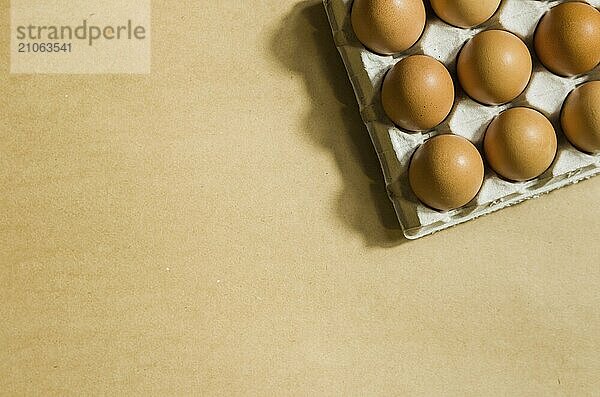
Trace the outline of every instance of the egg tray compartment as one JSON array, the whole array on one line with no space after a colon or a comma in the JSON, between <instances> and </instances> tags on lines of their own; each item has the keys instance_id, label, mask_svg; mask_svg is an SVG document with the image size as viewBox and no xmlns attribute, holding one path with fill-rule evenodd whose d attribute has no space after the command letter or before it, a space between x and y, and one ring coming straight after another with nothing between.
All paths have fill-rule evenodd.
<instances>
[{"instance_id":1,"label":"egg tray compartment","mask_svg":"<svg viewBox=\"0 0 600 397\"><path fill-rule=\"evenodd\" d=\"M536 57L533 47L533 36L539 21L550 8L565 1L503 0L497 13L484 24L472 29L459 29L438 19L427 4L427 25L419 41L409 50L393 56L381 56L366 49L355 36L350 21L352 0L324 0L335 43L342 57L358 101L362 118L367 127L381 164L387 189L405 236L409 239L416 239L580 181L600 173L600 156L588 155L577 150L565 139L560 127L560 113L563 102L575 87L589 80L600 80L600 66L584 76L565 78L554 75L544 68ZM420 203L410 188L408 177L408 168L412 154L426 140L438 134L453 133L469 139L482 152L483 138L488 124L502 111L515 106L524 106L536 109L548 117L554 126L558 137L558 152L553 164L544 174L532 181L516 183L503 180L487 166L482 188L475 199L464 207L446 212L436 211ZM472 100L461 89L456 74L456 59L465 42L479 32L488 29L503 29L516 34L527 44L533 60L533 72L528 87L515 101L501 106L484 106ZM442 62L449 70L455 83L456 97L453 109L447 119L434 130L423 133L408 132L396 127L383 111L380 96L380 88L386 72L399 60L412 54L426 54ZM587 1L594 7L600 6L600 0Z\"/></svg>"}]
</instances>

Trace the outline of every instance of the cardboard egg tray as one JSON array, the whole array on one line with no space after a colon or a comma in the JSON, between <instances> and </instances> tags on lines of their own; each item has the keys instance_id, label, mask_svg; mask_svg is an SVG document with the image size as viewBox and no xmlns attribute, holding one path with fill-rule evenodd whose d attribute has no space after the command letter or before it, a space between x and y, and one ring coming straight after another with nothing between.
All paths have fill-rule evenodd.
<instances>
[{"instance_id":1,"label":"cardboard egg tray","mask_svg":"<svg viewBox=\"0 0 600 397\"><path fill-rule=\"evenodd\" d=\"M415 239L501 209L565 186L576 183L600 173L600 155L593 156L578 151L563 136L560 126L560 113L563 102L575 87L589 80L600 80L600 67L587 75L574 78L563 78L550 73L537 60L533 46L533 36L539 21L550 8L565 1L515 0L503 0L497 13L484 24L473 29L456 28L438 19L429 7L425 31L417 43L407 51L393 56L381 56L367 50L356 38L350 20L352 0L324 0L334 39L345 64L359 104L361 113L379 157L389 194L406 238ZM488 124L501 112L516 105L535 108L547 116L553 124L558 136L558 153L551 167L544 174L532 181L517 183L501 179L487 166L483 185L477 197L465 207L447 212L439 212L422 205L411 190L408 180L408 167L412 154L427 139L442 133L453 133L471 140L481 152L484 134ZM484 106L470 99L461 89L456 76L456 59L465 42L480 31L488 29L504 29L516 34L527 44L533 59L533 73L527 89L513 102L500 106ZM445 64L453 77L457 92L454 106L448 118L434 130L423 133L406 132L396 127L384 113L380 99L380 88L386 72L399 60L413 54L429 55ZM600 6L600 0L587 1L594 7Z\"/></svg>"}]
</instances>

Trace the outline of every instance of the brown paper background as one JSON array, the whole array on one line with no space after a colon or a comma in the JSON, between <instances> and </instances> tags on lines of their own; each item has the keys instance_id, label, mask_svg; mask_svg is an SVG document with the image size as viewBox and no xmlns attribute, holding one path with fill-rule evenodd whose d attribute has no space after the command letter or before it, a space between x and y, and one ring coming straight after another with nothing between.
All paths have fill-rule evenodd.
<instances>
[{"instance_id":1,"label":"brown paper background","mask_svg":"<svg viewBox=\"0 0 600 397\"><path fill-rule=\"evenodd\" d=\"M379 167L333 42L320 1L185 1L153 3L153 72L146 76L8 75L8 25L0 25L2 54L0 68L0 390L2 395L359 395L570 395L597 395L600 385L600 209L600 177L414 242L403 241L385 192ZM1 20L8 21L8 0L0 1Z\"/></svg>"}]
</instances>

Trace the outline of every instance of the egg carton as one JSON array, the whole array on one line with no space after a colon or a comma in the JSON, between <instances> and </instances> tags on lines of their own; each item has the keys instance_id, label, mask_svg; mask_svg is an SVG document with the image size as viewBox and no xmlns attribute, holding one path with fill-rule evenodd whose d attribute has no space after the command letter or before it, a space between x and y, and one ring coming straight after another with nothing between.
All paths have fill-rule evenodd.
<instances>
[{"instance_id":1,"label":"egg carton","mask_svg":"<svg viewBox=\"0 0 600 397\"><path fill-rule=\"evenodd\" d=\"M388 192L405 235L409 239L416 239L535 197L591 177L600 173L600 156L588 155L577 150L565 139L560 127L560 113L563 102L575 87L587 81L600 79L600 66L585 76L566 78L555 75L546 70L537 59L533 47L533 36L539 21L550 8L566 1L503 0L496 14L484 24L472 29L462 29L451 26L438 18L428 9L427 24L419 41L407 51L391 56L381 56L366 49L355 36L350 21L352 0L324 0L335 43L344 62L358 101L362 118L367 127L382 167ZM534 108L546 115L554 125L558 138L558 152L552 166L540 177L528 182L510 182L501 178L487 166L482 188L474 200L464 207L446 212L439 212L420 203L410 188L408 177L408 168L412 154L426 140L438 134L451 133L468 138L482 152L483 137L488 124L502 111L515 106L524 106ZM518 35L529 48L533 61L533 72L528 87L517 99L508 104L499 106L484 106L469 98L461 89L456 76L456 59L464 43L477 33L489 29L503 29ZM442 62L449 70L454 80L457 92L453 109L447 119L432 131L421 133L408 132L397 127L384 113L380 98L380 88L386 72L399 60L412 54L426 54ZM587 1L595 7L600 6L600 0Z\"/></svg>"}]
</instances>

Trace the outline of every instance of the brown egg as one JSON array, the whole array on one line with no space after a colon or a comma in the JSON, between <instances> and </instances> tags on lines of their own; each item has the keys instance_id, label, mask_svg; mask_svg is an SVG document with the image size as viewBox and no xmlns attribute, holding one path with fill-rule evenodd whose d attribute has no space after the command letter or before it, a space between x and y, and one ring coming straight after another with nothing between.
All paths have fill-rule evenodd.
<instances>
[{"instance_id":1,"label":"brown egg","mask_svg":"<svg viewBox=\"0 0 600 397\"><path fill-rule=\"evenodd\" d=\"M523 107L516 107L501 113L488 127L484 140L484 149L487 160L491 168L504 178L515 181L526 181L538 177L548 169L556 156L557 148L557 140L555 131L549 120L538 111Z\"/></svg>"},{"instance_id":2,"label":"brown egg","mask_svg":"<svg viewBox=\"0 0 600 397\"><path fill-rule=\"evenodd\" d=\"M542 19L537 28L534 40L535 49L539 59L551 72L564 76L571 76L589 72L600 63L600 12L591 6L581 2L570 2L561 4L551 9Z\"/></svg>"},{"instance_id":3,"label":"brown egg","mask_svg":"<svg viewBox=\"0 0 600 397\"><path fill-rule=\"evenodd\" d=\"M479 102L489 105L498 105L512 101L522 93L528 84L532 71L532 61L529 51L523 41L513 34L502 30L488 30L480 33L473 37L464 47L459 56L457 66L458 77L463 88L469 96Z\"/></svg>"},{"instance_id":4,"label":"brown egg","mask_svg":"<svg viewBox=\"0 0 600 397\"><path fill-rule=\"evenodd\" d=\"M395 124L404 129L412 131L419 131L431 129L439 124L447 117L451 110L454 102L454 84L448 71L442 63L428 56L420 55L414 55L401 60L388 72L384 80L382 90L382 104L386 113Z\"/></svg>"},{"instance_id":5,"label":"brown egg","mask_svg":"<svg viewBox=\"0 0 600 397\"><path fill-rule=\"evenodd\" d=\"M413 46L419 39L424 29L426 20L426 13L422 0L355 0L352 8L351 19L356 36L367 48L379 54L388 55L401 52Z\"/></svg>"},{"instance_id":6,"label":"brown egg","mask_svg":"<svg viewBox=\"0 0 600 397\"><path fill-rule=\"evenodd\" d=\"M414 154L409 169L409 178L410 184L416 196L425 204L435 209L445 211L461 207L469 203L477 194L482 186L484 174L484 166L480 154L473 144L465 138L455 135L439 135L424 143Z\"/></svg>"},{"instance_id":7,"label":"brown egg","mask_svg":"<svg viewBox=\"0 0 600 397\"><path fill-rule=\"evenodd\" d=\"M561 118L561 122L563 131L568 140L575 146L584 152L593 153L600 153L600 81L591 81L575 89L569 96L563 106Z\"/></svg>"},{"instance_id":8,"label":"brown egg","mask_svg":"<svg viewBox=\"0 0 600 397\"><path fill-rule=\"evenodd\" d=\"M500 5L501 0L430 0L433 9L439 18L452 25L463 28L467 28L474 27L483 23L492 17Z\"/></svg>"}]
</instances>

